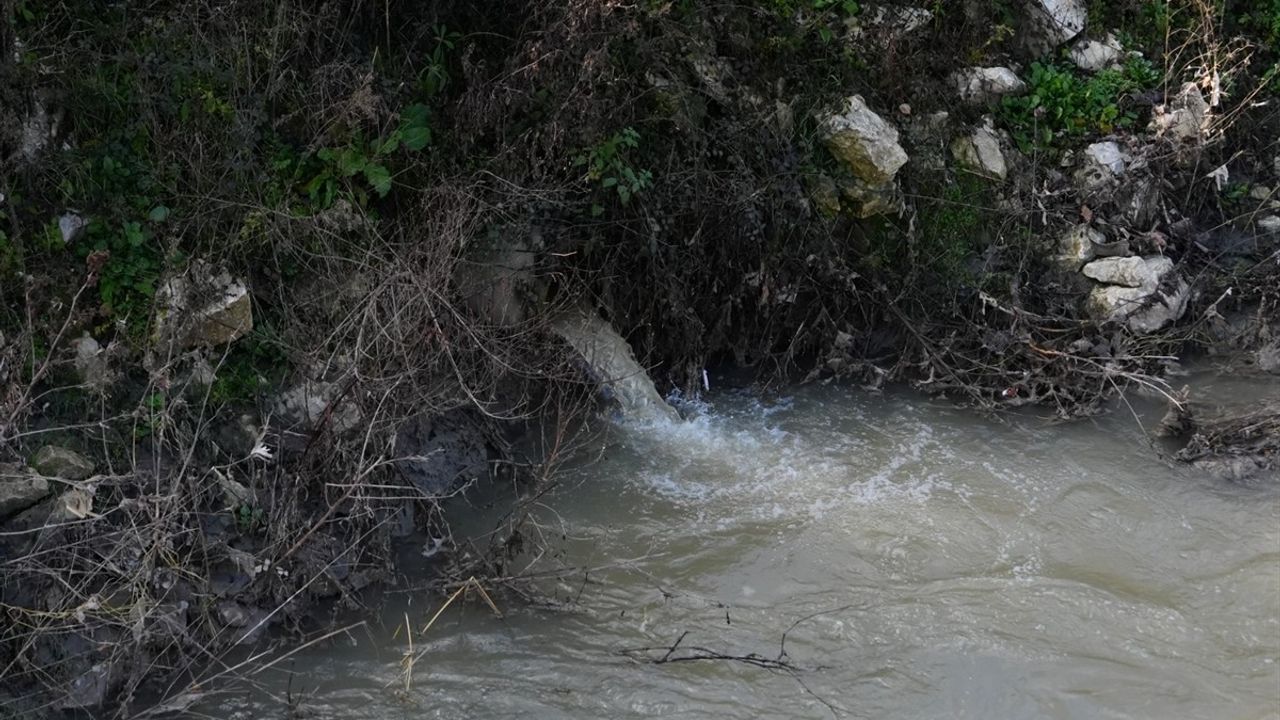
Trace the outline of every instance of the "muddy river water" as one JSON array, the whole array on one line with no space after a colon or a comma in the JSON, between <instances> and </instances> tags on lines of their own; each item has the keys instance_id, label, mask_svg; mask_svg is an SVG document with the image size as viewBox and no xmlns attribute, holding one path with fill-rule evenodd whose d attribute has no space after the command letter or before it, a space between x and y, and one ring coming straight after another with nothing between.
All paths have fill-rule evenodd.
<instances>
[{"instance_id":1,"label":"muddy river water","mask_svg":"<svg viewBox=\"0 0 1280 720\"><path fill-rule=\"evenodd\" d=\"M478 600L453 606L412 647L420 657L405 688L403 619L422 627L441 598L409 593L348 639L314 647L258 678L267 690L225 697L201 711L219 718L285 717L279 703L287 686L308 718L874 718L1280 718L1280 487L1228 485L1162 458L1125 406L1097 420L1055 425L1032 413L995 421L914 394L808 387L766 398L743 391L714 392L697 418L687 422L620 423L567 467L556 490L543 498L536 515L549 548L532 569L591 568L548 575L537 584L548 603L526 604L507 597L498 619ZM491 515L459 511L459 532L488 530ZM1134 411L1149 428L1162 414L1156 401L1136 401ZM1257 388L1226 384L1219 391L1254 396ZM785 635L784 668L744 659L778 660Z\"/></svg>"}]
</instances>

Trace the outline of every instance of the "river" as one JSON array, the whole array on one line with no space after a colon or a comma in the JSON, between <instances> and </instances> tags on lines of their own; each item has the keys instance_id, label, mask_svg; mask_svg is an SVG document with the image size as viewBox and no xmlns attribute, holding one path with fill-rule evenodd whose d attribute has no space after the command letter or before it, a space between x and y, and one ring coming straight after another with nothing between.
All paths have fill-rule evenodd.
<instances>
[{"instance_id":1,"label":"river","mask_svg":"<svg viewBox=\"0 0 1280 720\"><path fill-rule=\"evenodd\" d=\"M744 391L721 391L691 422L620 424L569 462L535 514L543 537L532 530L517 569L546 547L530 570L548 574L535 583L545 602L531 603L497 592L505 616L498 618L477 598L451 607L412 646L419 659L406 680L404 619L421 629L442 599L418 593L395 594L383 616L348 637L309 649L257 678L264 690L225 696L202 711L218 718L284 717L278 704L289 687L305 717L350 720L401 718L1151 718L1280 718L1280 488L1228 485L1165 459L1146 440L1134 413L1150 428L1161 415L1158 403L1144 399L1093 421L1051 423L1033 412L994 420L907 392L870 393L853 388L807 387L766 399ZM494 510L456 508L460 533L490 528ZM742 659L778 660L785 632L785 667L762 667ZM1224 382L1222 391L1256 397L1257 388Z\"/></svg>"}]
</instances>

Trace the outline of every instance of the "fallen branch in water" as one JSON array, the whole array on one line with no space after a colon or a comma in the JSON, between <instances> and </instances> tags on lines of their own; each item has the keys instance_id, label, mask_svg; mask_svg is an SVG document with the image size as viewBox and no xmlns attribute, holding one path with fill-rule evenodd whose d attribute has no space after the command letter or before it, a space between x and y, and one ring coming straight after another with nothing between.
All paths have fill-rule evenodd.
<instances>
[{"instance_id":1,"label":"fallen branch in water","mask_svg":"<svg viewBox=\"0 0 1280 720\"><path fill-rule=\"evenodd\" d=\"M704 661L726 661L737 662L771 670L798 671L795 666L781 658L773 659L753 653L745 655L731 655L703 647L691 646L684 648L681 654L676 654L690 631L684 631L670 647L649 647L625 649L620 652L625 656L653 664L663 664L679 662ZM646 657L646 655L666 650L661 657Z\"/></svg>"},{"instance_id":2,"label":"fallen branch in water","mask_svg":"<svg viewBox=\"0 0 1280 720\"><path fill-rule=\"evenodd\" d=\"M683 662L708 661L724 661L744 664L776 672L784 672L793 678L805 692L826 708L833 717L840 718L844 711L815 692L801 678L801 669L786 660L785 632L780 646L781 652L777 658L770 658L754 653L743 655L733 655L698 646L683 646L683 642L690 632L686 630L668 647L657 646L625 649L620 653L633 660L656 665ZM797 621L788 629L788 633L801 623L824 613L817 613ZM656 656L657 652L662 652L661 656Z\"/></svg>"}]
</instances>

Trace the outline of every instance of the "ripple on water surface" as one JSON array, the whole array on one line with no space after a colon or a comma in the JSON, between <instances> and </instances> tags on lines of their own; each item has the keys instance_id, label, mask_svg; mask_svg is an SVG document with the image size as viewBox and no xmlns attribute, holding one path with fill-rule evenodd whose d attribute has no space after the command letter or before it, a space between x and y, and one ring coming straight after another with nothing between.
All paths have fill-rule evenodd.
<instances>
[{"instance_id":1,"label":"ripple on water surface","mask_svg":"<svg viewBox=\"0 0 1280 720\"><path fill-rule=\"evenodd\" d=\"M836 389L805 389L784 400L765 402L745 394L720 394L708 411L688 423L619 428L604 453L569 468L560 492L548 500L547 526L564 530L563 562L597 569L546 589L579 600L569 611L514 607L502 622L470 609L433 628L408 698L370 688L397 684L403 641L384 636L305 655L326 717L685 717L1274 718L1280 703L1280 503L1275 490L1234 491L1164 462L1147 445L1131 418L1053 426L1029 417L998 423L913 396L883 397ZM795 676L723 661L639 665L620 655L624 648L669 645L686 630L685 647L699 646L730 654L776 656L785 631L787 656L800 670ZM247 712L239 700L221 706L221 713Z\"/></svg>"}]
</instances>

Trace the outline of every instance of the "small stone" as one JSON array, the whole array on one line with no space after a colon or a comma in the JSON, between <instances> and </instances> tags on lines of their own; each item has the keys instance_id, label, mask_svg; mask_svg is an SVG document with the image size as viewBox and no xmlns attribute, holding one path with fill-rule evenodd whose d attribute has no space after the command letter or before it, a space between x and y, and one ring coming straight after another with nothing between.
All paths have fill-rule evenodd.
<instances>
[{"instance_id":1,"label":"small stone","mask_svg":"<svg viewBox=\"0 0 1280 720\"><path fill-rule=\"evenodd\" d=\"M31 461L32 467L43 476L59 478L72 481L84 480L94 473L95 465L81 454L61 446L47 445L39 450Z\"/></svg>"},{"instance_id":2,"label":"small stone","mask_svg":"<svg viewBox=\"0 0 1280 720\"><path fill-rule=\"evenodd\" d=\"M107 359L100 344L88 334L84 333L70 344L74 355L74 365L82 383L91 387L96 390L102 390L110 383L112 379Z\"/></svg>"},{"instance_id":3,"label":"small stone","mask_svg":"<svg viewBox=\"0 0 1280 720\"><path fill-rule=\"evenodd\" d=\"M4 519L28 509L34 506L50 494L50 486L46 479L30 473L20 466L6 463L0 465L0 519Z\"/></svg>"},{"instance_id":4,"label":"small stone","mask_svg":"<svg viewBox=\"0 0 1280 720\"><path fill-rule=\"evenodd\" d=\"M910 116L912 113L912 109L910 105L906 103L901 103L898 108L899 113L905 116Z\"/></svg>"},{"instance_id":5,"label":"small stone","mask_svg":"<svg viewBox=\"0 0 1280 720\"><path fill-rule=\"evenodd\" d=\"M1091 144L1087 147L1085 153L1086 159L1114 175L1122 175L1125 171L1128 157L1115 142L1109 141Z\"/></svg>"},{"instance_id":6,"label":"small stone","mask_svg":"<svg viewBox=\"0 0 1280 720\"><path fill-rule=\"evenodd\" d=\"M1257 221L1257 228L1262 235L1280 235L1280 216L1271 215L1262 218Z\"/></svg>"},{"instance_id":7,"label":"small stone","mask_svg":"<svg viewBox=\"0 0 1280 720\"><path fill-rule=\"evenodd\" d=\"M1027 85L1008 67L975 67L962 70L952 76L952 81L962 101L975 105L988 103L1009 95L1017 95L1026 91Z\"/></svg>"},{"instance_id":8,"label":"small stone","mask_svg":"<svg viewBox=\"0 0 1280 720\"><path fill-rule=\"evenodd\" d=\"M61 236L64 244L70 244L77 241L84 233L88 226L88 221L79 215L74 213L66 213L59 218L58 223Z\"/></svg>"}]
</instances>

